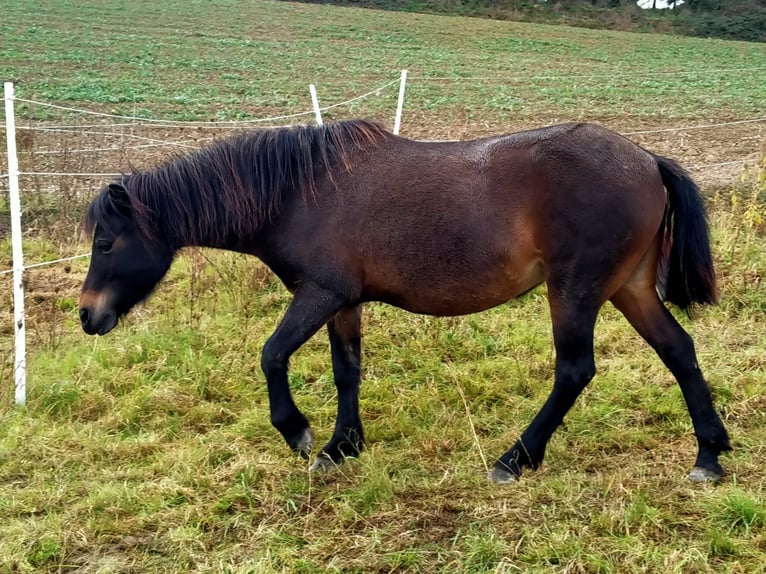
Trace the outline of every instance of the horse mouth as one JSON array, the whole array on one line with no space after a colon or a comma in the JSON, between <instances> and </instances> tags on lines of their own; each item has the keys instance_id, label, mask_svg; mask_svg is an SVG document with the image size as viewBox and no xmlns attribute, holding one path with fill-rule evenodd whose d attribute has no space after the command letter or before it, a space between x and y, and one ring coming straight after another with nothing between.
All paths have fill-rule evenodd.
<instances>
[{"instance_id":1,"label":"horse mouth","mask_svg":"<svg viewBox=\"0 0 766 574\"><path fill-rule=\"evenodd\" d=\"M108 313L98 317L88 317L82 320L82 329L89 335L97 335L102 336L108 333L116 327L119 321L118 316L114 313Z\"/></svg>"}]
</instances>

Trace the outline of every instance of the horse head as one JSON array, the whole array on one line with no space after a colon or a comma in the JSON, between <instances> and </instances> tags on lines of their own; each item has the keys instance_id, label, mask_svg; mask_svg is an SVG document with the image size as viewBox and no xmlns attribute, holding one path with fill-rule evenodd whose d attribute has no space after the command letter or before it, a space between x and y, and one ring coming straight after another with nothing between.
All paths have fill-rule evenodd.
<instances>
[{"instance_id":1,"label":"horse head","mask_svg":"<svg viewBox=\"0 0 766 574\"><path fill-rule=\"evenodd\" d=\"M101 191L89 208L85 227L93 236L90 266L82 288L79 306L79 314L84 331L91 335L104 335L116 326L120 318L129 312L135 305L148 297L169 268L173 258L172 250L149 239L136 223L130 197L125 187L120 183L112 183Z\"/></svg>"}]
</instances>

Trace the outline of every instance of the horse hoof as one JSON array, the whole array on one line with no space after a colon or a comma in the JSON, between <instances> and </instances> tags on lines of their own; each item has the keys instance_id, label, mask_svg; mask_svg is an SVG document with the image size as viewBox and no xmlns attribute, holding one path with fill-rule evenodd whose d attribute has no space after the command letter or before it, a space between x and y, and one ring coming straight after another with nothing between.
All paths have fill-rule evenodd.
<instances>
[{"instance_id":1,"label":"horse hoof","mask_svg":"<svg viewBox=\"0 0 766 574\"><path fill-rule=\"evenodd\" d=\"M722 478L722 474L700 467L694 467L687 477L689 481L697 483L708 483L713 484L719 482Z\"/></svg>"},{"instance_id":2,"label":"horse hoof","mask_svg":"<svg viewBox=\"0 0 766 574\"><path fill-rule=\"evenodd\" d=\"M338 468L338 464L333 461L328 455L324 453L320 453L319 455L310 467L310 472L321 474L328 473Z\"/></svg>"},{"instance_id":3,"label":"horse hoof","mask_svg":"<svg viewBox=\"0 0 766 574\"><path fill-rule=\"evenodd\" d=\"M519 481L519 477L508 470L502 468L494 467L488 474L488 479L492 482L499 484L508 484Z\"/></svg>"},{"instance_id":4,"label":"horse hoof","mask_svg":"<svg viewBox=\"0 0 766 574\"><path fill-rule=\"evenodd\" d=\"M301 437L297 442L294 448L304 459L308 459L313 448L313 444L314 440L313 434L310 428L306 428Z\"/></svg>"}]
</instances>

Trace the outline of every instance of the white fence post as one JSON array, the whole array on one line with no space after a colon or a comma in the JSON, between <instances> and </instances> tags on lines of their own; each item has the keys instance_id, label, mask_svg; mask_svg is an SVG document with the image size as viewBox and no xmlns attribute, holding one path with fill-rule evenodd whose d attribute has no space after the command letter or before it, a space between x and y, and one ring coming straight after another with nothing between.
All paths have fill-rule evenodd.
<instances>
[{"instance_id":1,"label":"white fence post","mask_svg":"<svg viewBox=\"0 0 766 574\"><path fill-rule=\"evenodd\" d=\"M26 358L23 274L24 269L23 262L20 195L18 178L19 172L16 145L14 106L14 86L12 82L4 82L4 93L8 163L8 176L10 203L13 267L14 310L15 348L14 368L15 380L15 402L19 405L24 404L26 400Z\"/></svg>"},{"instance_id":2,"label":"white fence post","mask_svg":"<svg viewBox=\"0 0 766 574\"><path fill-rule=\"evenodd\" d=\"M319 105L316 89L314 84L310 84L309 88L312 100L312 104L317 123L319 126L323 125L323 122Z\"/></svg>"},{"instance_id":3,"label":"white fence post","mask_svg":"<svg viewBox=\"0 0 766 574\"><path fill-rule=\"evenodd\" d=\"M394 134L398 135L400 130L401 124L401 119L403 108L405 89L407 74L408 73L406 69L403 69L401 73L400 86L397 107L394 126L393 131Z\"/></svg>"}]
</instances>

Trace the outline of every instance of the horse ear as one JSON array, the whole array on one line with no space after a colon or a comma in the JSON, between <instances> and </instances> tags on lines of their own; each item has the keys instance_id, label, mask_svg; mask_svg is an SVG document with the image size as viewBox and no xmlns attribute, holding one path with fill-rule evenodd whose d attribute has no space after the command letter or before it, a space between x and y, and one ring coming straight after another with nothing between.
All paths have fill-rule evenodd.
<instances>
[{"instance_id":1,"label":"horse ear","mask_svg":"<svg viewBox=\"0 0 766 574\"><path fill-rule=\"evenodd\" d=\"M131 202L127 191L123 185L119 183L110 183L108 186L107 192L112 204L119 213L129 217L131 216Z\"/></svg>"}]
</instances>

